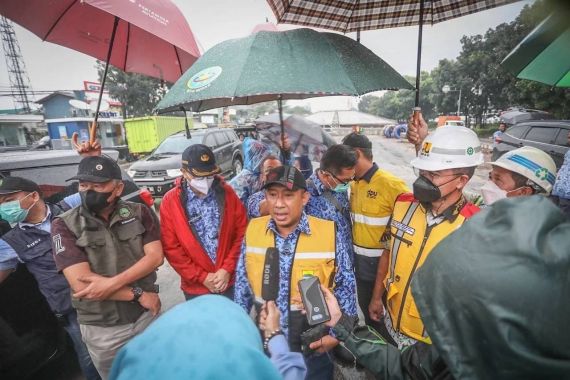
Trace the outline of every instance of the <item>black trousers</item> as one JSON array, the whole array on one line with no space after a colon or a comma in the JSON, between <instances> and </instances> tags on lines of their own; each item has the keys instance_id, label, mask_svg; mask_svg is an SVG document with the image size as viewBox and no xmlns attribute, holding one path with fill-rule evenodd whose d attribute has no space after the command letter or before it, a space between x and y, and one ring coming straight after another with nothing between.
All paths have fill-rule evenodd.
<instances>
[{"instance_id":1,"label":"black trousers","mask_svg":"<svg viewBox=\"0 0 570 380\"><path fill-rule=\"evenodd\" d=\"M388 342L395 345L395 343L388 332L384 323L383 318L378 322L371 319L369 313L369 305L372 298L374 286L374 282L361 280L357 278L356 280L358 300L358 303L364 315L366 325L370 326L373 328Z\"/></svg>"}]
</instances>

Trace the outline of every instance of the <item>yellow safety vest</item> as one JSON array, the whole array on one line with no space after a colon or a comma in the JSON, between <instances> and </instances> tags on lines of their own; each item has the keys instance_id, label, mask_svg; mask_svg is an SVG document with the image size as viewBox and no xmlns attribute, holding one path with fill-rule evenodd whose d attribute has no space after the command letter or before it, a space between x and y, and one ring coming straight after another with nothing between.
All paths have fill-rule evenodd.
<instances>
[{"instance_id":1,"label":"yellow safety vest","mask_svg":"<svg viewBox=\"0 0 570 380\"><path fill-rule=\"evenodd\" d=\"M387 293L387 307L394 329L416 340L431 343L426 331L415 302L411 293L410 283L416 270L422 266L432 249L443 239L458 228L471 216L480 209L476 206L466 202L454 217L453 221L447 219L428 228L425 208L410 194L403 194L396 203L390 226L391 244L389 270L384 282Z\"/></svg>"},{"instance_id":2,"label":"yellow safety vest","mask_svg":"<svg viewBox=\"0 0 570 380\"><path fill-rule=\"evenodd\" d=\"M297 284L305 275L313 275L319 277L320 283L326 286L332 287L335 271L335 255L336 243L335 224L331 221L308 216L310 235L301 233L297 242L290 279L290 297L300 296ZM271 216L265 216L250 220L246 233L246 249L245 264L249 282L255 297L256 302L263 302L261 295L263 271L266 251L268 247L275 247L275 235L267 226ZM290 303L292 310L298 309Z\"/></svg>"},{"instance_id":3,"label":"yellow safety vest","mask_svg":"<svg viewBox=\"0 0 570 380\"><path fill-rule=\"evenodd\" d=\"M398 195L409 192L408 188L404 181L386 171L378 169L373 175L370 181L362 180L352 182L351 187L350 207L353 224L353 242L355 254L370 257L378 257L382 254L383 247L380 241L393 210L394 204Z\"/></svg>"}]
</instances>

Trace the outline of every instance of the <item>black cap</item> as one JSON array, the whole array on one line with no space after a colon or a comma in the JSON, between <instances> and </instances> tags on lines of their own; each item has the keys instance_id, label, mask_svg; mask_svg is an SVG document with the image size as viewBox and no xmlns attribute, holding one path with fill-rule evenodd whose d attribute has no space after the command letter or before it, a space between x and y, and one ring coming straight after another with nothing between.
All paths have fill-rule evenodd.
<instances>
[{"instance_id":1,"label":"black cap","mask_svg":"<svg viewBox=\"0 0 570 380\"><path fill-rule=\"evenodd\" d=\"M104 156L90 156L82 159L79 164L77 175L66 181L75 180L100 183L107 182L114 179L121 180L122 178L121 170L118 164L111 158Z\"/></svg>"},{"instance_id":2,"label":"black cap","mask_svg":"<svg viewBox=\"0 0 570 380\"><path fill-rule=\"evenodd\" d=\"M356 133L353 132L344 137L343 141L342 139L342 144L350 146L354 148L372 149L372 144L368 137L364 135Z\"/></svg>"},{"instance_id":3,"label":"black cap","mask_svg":"<svg viewBox=\"0 0 570 380\"><path fill-rule=\"evenodd\" d=\"M220 168L216 165L214 153L210 148L202 144L194 144L185 149L182 155L182 167L190 172L194 177L208 177L221 172Z\"/></svg>"},{"instance_id":4,"label":"black cap","mask_svg":"<svg viewBox=\"0 0 570 380\"><path fill-rule=\"evenodd\" d=\"M24 178L18 177L8 177L0 180L0 195L10 194L15 193L22 191L27 192L36 192L40 193L40 189L38 185L34 182L30 180Z\"/></svg>"},{"instance_id":5,"label":"black cap","mask_svg":"<svg viewBox=\"0 0 570 380\"><path fill-rule=\"evenodd\" d=\"M266 189L271 186L276 184L281 185L285 187L290 190L307 189L306 181L303 175L297 168L290 166L280 166L270 170L266 177L266 182L262 189Z\"/></svg>"}]
</instances>

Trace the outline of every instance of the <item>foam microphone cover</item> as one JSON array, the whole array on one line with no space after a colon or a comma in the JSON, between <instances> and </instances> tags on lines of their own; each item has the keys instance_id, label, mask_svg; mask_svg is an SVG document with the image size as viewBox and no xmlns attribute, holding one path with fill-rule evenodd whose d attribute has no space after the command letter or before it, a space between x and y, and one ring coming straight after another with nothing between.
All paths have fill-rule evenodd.
<instances>
[{"instance_id":1,"label":"foam microphone cover","mask_svg":"<svg viewBox=\"0 0 570 380\"><path fill-rule=\"evenodd\" d=\"M276 300L278 296L279 288L279 277L280 279L279 271L279 251L273 247L269 247L266 252L264 266L262 276L262 297L265 301Z\"/></svg>"}]
</instances>

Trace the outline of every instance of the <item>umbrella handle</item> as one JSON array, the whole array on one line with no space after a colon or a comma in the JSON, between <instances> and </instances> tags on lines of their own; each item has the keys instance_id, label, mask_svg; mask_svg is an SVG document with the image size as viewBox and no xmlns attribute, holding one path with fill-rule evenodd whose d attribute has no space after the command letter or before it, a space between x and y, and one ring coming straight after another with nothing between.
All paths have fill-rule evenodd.
<instances>
[{"instance_id":1,"label":"umbrella handle","mask_svg":"<svg viewBox=\"0 0 570 380\"><path fill-rule=\"evenodd\" d=\"M89 129L89 142L91 146L94 142L95 144L97 133L97 127L98 125L96 121L93 121L93 122Z\"/></svg>"}]
</instances>

